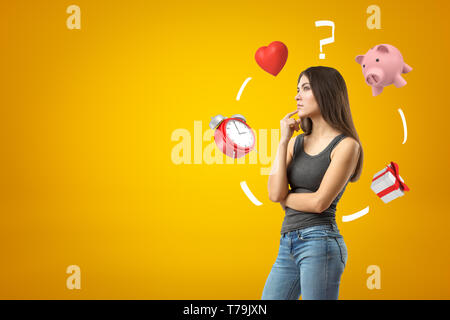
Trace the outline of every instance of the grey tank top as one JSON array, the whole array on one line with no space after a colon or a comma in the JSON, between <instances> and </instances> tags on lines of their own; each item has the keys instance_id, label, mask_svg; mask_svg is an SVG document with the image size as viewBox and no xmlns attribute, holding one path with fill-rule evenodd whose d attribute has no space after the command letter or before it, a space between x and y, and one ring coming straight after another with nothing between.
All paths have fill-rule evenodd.
<instances>
[{"instance_id":1,"label":"grey tank top","mask_svg":"<svg viewBox=\"0 0 450 320\"><path fill-rule=\"evenodd\" d=\"M287 168L287 177L290 188L289 193L312 193L318 190L324 175L331 161L330 155L335 146L346 136L343 134L336 136L324 150L318 154L313 156L306 154L303 147L303 140L304 134L299 134L295 140L292 160ZM287 232L312 226L327 224L336 224L335 217L336 207L338 202L346 188L348 180L342 191L337 196L326 210L321 213L317 213L298 211L292 208L286 207L284 220L281 229L281 233Z\"/></svg>"}]
</instances>

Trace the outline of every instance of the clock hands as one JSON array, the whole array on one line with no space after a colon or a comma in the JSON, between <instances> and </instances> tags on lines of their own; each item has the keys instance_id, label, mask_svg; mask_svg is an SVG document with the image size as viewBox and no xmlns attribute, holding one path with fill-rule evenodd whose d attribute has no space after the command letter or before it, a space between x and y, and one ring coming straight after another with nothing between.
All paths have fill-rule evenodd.
<instances>
[{"instance_id":1,"label":"clock hands","mask_svg":"<svg viewBox=\"0 0 450 320\"><path fill-rule=\"evenodd\" d=\"M234 124L240 136L242 134L246 134L249 132L247 131L241 133L238 128L235 121L233 121Z\"/></svg>"},{"instance_id":2,"label":"clock hands","mask_svg":"<svg viewBox=\"0 0 450 320\"><path fill-rule=\"evenodd\" d=\"M239 134L241 134L241 133L238 128L235 121L233 121L233 123L235 126Z\"/></svg>"}]
</instances>

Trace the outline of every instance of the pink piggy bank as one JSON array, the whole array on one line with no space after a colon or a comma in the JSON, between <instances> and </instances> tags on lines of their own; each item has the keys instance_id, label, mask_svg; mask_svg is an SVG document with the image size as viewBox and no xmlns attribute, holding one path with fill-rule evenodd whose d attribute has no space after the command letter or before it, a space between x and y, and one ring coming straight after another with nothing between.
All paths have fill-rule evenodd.
<instances>
[{"instance_id":1,"label":"pink piggy bank","mask_svg":"<svg viewBox=\"0 0 450 320\"><path fill-rule=\"evenodd\" d=\"M404 62L402 55L398 49L391 45L387 44L380 44L373 47L364 55L359 55L355 58L356 62L362 65L362 70L366 83L370 86L372 86L372 90L373 96L376 96L382 92L384 87L393 84L398 88L406 85L407 83L400 74L409 72L413 69Z\"/></svg>"}]
</instances>

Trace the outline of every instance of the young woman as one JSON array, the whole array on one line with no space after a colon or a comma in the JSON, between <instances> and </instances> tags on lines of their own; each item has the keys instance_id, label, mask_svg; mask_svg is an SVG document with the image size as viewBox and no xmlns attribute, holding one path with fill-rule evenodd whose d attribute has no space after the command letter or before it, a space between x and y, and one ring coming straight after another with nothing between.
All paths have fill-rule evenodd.
<instances>
[{"instance_id":1,"label":"young woman","mask_svg":"<svg viewBox=\"0 0 450 320\"><path fill-rule=\"evenodd\" d=\"M268 183L269 197L271 201L280 203L285 212L285 217L282 225L280 243L278 255L265 284L261 299L283 299L298 300L301 294L303 300L310 299L338 299L340 279L347 262L347 247L335 221L336 206L348 183L358 181L361 174L363 161L363 150L351 116L346 85L340 73L333 68L318 66L308 68L299 75L296 98L297 110L288 114L280 121L281 137L274 165ZM305 132L291 139L293 132L301 128ZM300 119L296 120L290 117L297 113Z\"/></svg>"}]
</instances>

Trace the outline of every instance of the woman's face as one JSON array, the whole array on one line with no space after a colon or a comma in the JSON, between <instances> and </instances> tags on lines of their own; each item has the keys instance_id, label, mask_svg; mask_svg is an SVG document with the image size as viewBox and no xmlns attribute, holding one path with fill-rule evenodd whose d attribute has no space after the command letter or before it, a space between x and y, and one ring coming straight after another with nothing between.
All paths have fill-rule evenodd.
<instances>
[{"instance_id":1,"label":"woman's face","mask_svg":"<svg viewBox=\"0 0 450 320\"><path fill-rule=\"evenodd\" d=\"M311 87L309 83L309 79L304 75L300 78L300 82L298 83L297 94L295 98L297 102L297 108L299 117L302 118L310 117L315 114L319 113L320 115L320 110L318 105L313 94Z\"/></svg>"}]
</instances>

